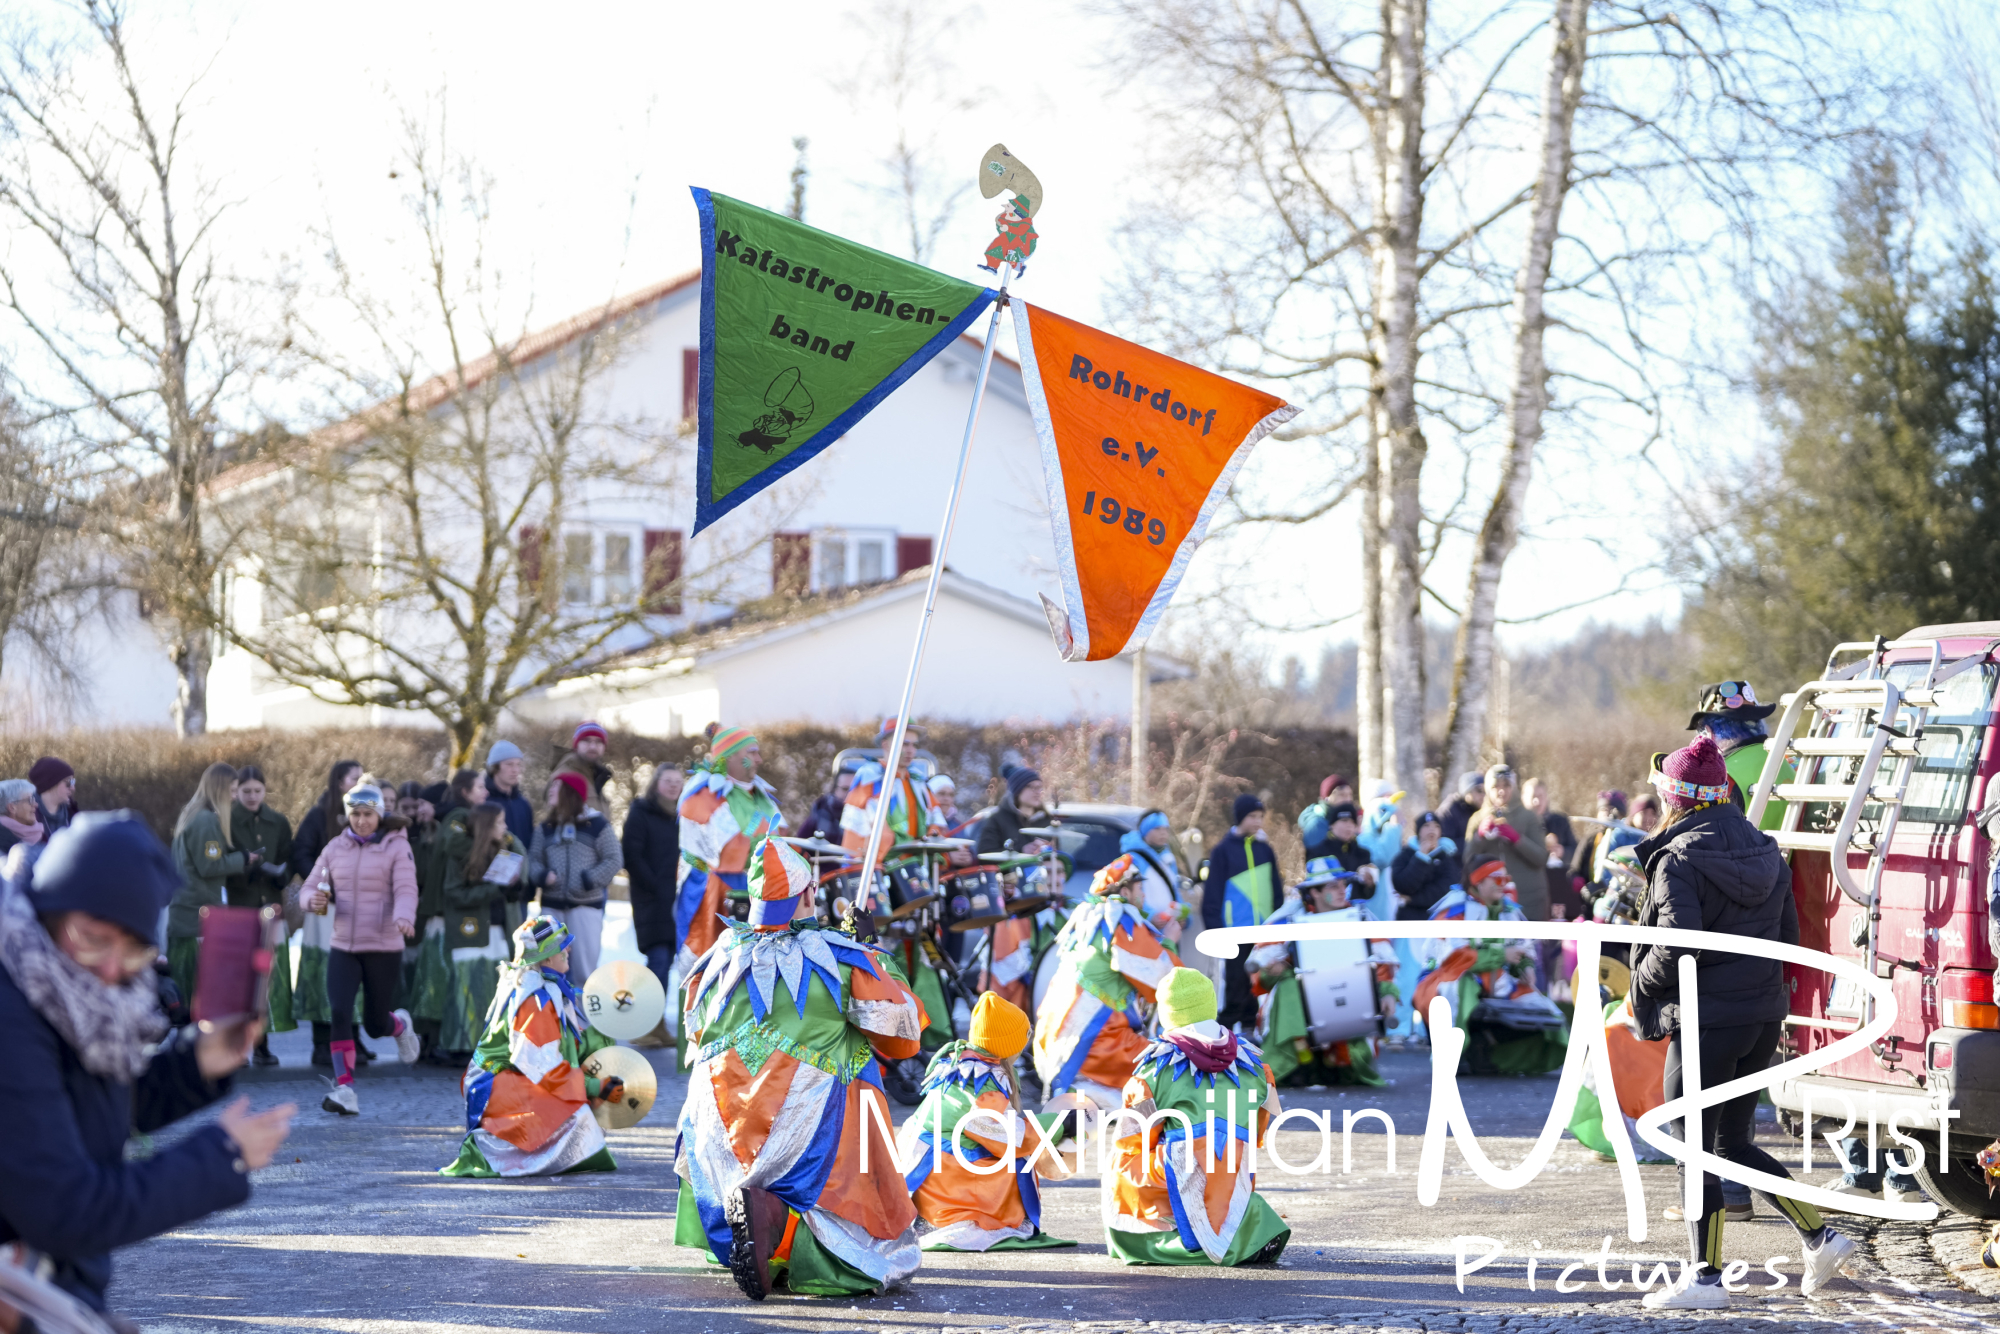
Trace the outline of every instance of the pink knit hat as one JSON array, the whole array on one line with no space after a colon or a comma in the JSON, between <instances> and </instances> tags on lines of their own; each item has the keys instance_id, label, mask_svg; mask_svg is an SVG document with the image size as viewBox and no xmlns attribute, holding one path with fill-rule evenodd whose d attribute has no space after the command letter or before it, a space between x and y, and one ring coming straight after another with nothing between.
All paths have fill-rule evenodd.
<instances>
[{"instance_id":1,"label":"pink knit hat","mask_svg":"<svg viewBox=\"0 0 2000 1334\"><path fill-rule=\"evenodd\" d=\"M1702 733L1689 745L1658 760L1650 777L1653 785L1663 800L1670 805L1686 808L1727 800L1730 795L1730 782L1722 754L1711 737Z\"/></svg>"}]
</instances>

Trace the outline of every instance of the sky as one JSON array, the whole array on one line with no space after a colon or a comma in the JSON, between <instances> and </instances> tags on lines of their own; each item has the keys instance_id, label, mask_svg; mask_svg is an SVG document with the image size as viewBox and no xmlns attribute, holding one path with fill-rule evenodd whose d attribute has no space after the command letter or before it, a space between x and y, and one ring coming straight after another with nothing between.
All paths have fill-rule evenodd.
<instances>
[{"instance_id":1,"label":"sky","mask_svg":"<svg viewBox=\"0 0 2000 1334\"><path fill-rule=\"evenodd\" d=\"M696 216L686 190L695 184L774 209L785 206L798 135L809 136L806 221L890 250L908 249L884 203L885 157L900 119L886 101L892 83L865 6L799 2L606 4L568 10L509 3L347 3L338 9L210 0L198 4L136 4L133 41L143 78L162 95L193 80L186 153L230 205L219 239L244 272L311 271L330 234L360 268L380 275L409 270L420 259L400 207L409 174L393 176L406 117L442 119L451 147L474 158L494 183L489 259L532 304L512 313L525 327L545 324L698 264ZM1036 171L1047 191L1039 248L1019 293L1080 320L1105 319L1124 259L1119 230L1149 198L1143 97L1097 60L1114 34L1102 20L1063 0L1019 0L962 18L939 37L928 79L899 122L967 183L987 145L999 139ZM1526 617L1616 588L1626 573L1659 557L1660 526L1638 521L1658 480L1627 460L1639 442L1612 440L1593 459L1553 452L1537 485L1586 498L1598 521L1587 529L1539 522L1556 507L1531 504L1529 531L1503 585L1501 617ZM1272 620L1307 611L1330 618L1355 609L1359 543L1350 521L1313 530L1265 535L1255 544L1259 611ZM1636 591L1502 633L1515 645L1566 637L1591 617L1620 623L1678 614L1678 596L1654 577ZM991 231L992 206L969 191L931 262L968 279ZM1264 445L1247 484L1282 493L1297 457ZM1352 635L1352 624L1270 641L1275 652L1313 659L1320 644ZM1714 432L1755 435L1750 404L1708 403ZM1219 557L1198 562L1190 583L1245 567Z\"/></svg>"}]
</instances>

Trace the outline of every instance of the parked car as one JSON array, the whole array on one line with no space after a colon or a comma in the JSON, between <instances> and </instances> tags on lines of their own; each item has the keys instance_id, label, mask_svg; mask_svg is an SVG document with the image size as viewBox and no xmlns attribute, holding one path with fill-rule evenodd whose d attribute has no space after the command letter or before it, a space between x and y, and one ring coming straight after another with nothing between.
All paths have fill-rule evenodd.
<instances>
[{"instance_id":1,"label":"parked car","mask_svg":"<svg viewBox=\"0 0 2000 1334\"><path fill-rule=\"evenodd\" d=\"M1996 678L2000 673L2000 621L1919 628L1896 641L1839 645L1822 676L1786 697L1772 723L1771 758L1749 797L1754 821L1773 797L1790 802L1776 839L1791 852L1802 945L1857 962L1893 986L1897 1016L1883 1039L1819 1071L1775 1084L1771 1097L1794 1132L1807 1116L1830 1131L1853 1115L1852 1130L1888 1146L1891 1115L1925 1150L1917 1175L1926 1192L1942 1207L1979 1218L2000 1217L2000 1207L1974 1157L2000 1137L2000 1008L1995 1005L1988 899L1994 848L1975 814L2000 796L2000 751L1992 724ZM1822 1050L1873 1018L1860 986L1820 970L1787 965L1791 1002L1784 1056ZM1948 1155L1940 1162L1939 1112L1948 1113ZM1779 772L1788 758L1799 770L1789 782Z\"/></svg>"}]
</instances>

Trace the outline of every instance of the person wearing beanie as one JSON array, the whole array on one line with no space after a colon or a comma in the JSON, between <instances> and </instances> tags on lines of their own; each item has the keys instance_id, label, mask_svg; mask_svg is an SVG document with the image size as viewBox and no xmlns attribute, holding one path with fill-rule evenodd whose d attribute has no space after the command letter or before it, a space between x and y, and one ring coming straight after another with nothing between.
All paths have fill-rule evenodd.
<instances>
[{"instance_id":1,"label":"person wearing beanie","mask_svg":"<svg viewBox=\"0 0 2000 1334\"><path fill-rule=\"evenodd\" d=\"M1046 840L1022 834L1023 828L1046 828L1051 817L1044 807L1044 789L1041 775L1031 768L1009 763L1001 767L1003 788L995 809L982 823L976 849L979 854L1013 851L1031 855L1047 849Z\"/></svg>"},{"instance_id":2,"label":"person wearing beanie","mask_svg":"<svg viewBox=\"0 0 2000 1334\"><path fill-rule=\"evenodd\" d=\"M1536 921L1548 920L1547 833L1539 815L1522 801L1515 771L1505 764L1495 764L1485 774L1485 805L1469 820L1464 861L1468 868L1496 858L1504 862L1526 920Z\"/></svg>"},{"instance_id":3,"label":"person wearing beanie","mask_svg":"<svg viewBox=\"0 0 2000 1334\"><path fill-rule=\"evenodd\" d=\"M1332 809L1342 805L1357 805L1354 784L1346 777L1337 773L1328 775L1318 784L1319 799L1301 810L1297 819L1297 825L1309 856L1332 855L1318 848L1329 838Z\"/></svg>"},{"instance_id":4,"label":"person wearing beanie","mask_svg":"<svg viewBox=\"0 0 2000 1334\"><path fill-rule=\"evenodd\" d=\"M331 943L326 966L326 991L331 1014L330 1052L335 1082L321 1106L336 1115L358 1115L358 1097L353 1085L356 1057L354 1015L357 996L363 997L363 1024L370 1037L394 1037L401 1063L414 1063L421 1048L408 1010L394 1007L401 991L402 953L405 942L414 938L418 885L405 822L392 812L381 788L365 774L342 798L347 828L326 844L300 889L307 912L332 918Z\"/></svg>"},{"instance_id":5,"label":"person wearing beanie","mask_svg":"<svg viewBox=\"0 0 2000 1334\"><path fill-rule=\"evenodd\" d=\"M33 847L40 845L48 832L36 816L36 792L32 782L25 779L0 780L0 859L4 859L14 847L22 845Z\"/></svg>"},{"instance_id":6,"label":"person wearing beanie","mask_svg":"<svg viewBox=\"0 0 2000 1334\"><path fill-rule=\"evenodd\" d=\"M1704 1089L1763 1072L1773 1060L1790 1007L1783 963L1756 948L1757 942L1798 943L1799 927L1789 868L1775 841L1751 825L1732 799L1730 774L1715 739L1703 732L1688 747L1656 757L1650 780L1668 812L1665 822L1634 849L1648 882L1638 924L1738 937L1737 948L1694 951L1699 998L1700 1078ZM1641 1039L1669 1038L1663 1084L1666 1099L1681 1097L1683 1087L1681 961L1686 948L1642 942L1633 948L1631 995L1634 1018ZM1701 1216L1687 1220L1691 1260L1676 1286L1646 1295L1646 1306L1665 1309L1721 1309L1730 1303L1720 1272L1725 1209L1719 1178L1704 1173ZM1703 1150L1771 1177L1788 1178L1786 1167L1754 1142L1755 1090L1709 1109L1700 1119ZM1855 1255L1855 1247L1807 1204L1761 1191L1757 1193L1795 1229L1805 1252L1801 1291L1812 1295Z\"/></svg>"},{"instance_id":7,"label":"person wearing beanie","mask_svg":"<svg viewBox=\"0 0 2000 1334\"><path fill-rule=\"evenodd\" d=\"M101 1314L113 1275L112 1252L245 1202L251 1194L250 1171L266 1167L287 1136L295 1108L289 1103L252 1116L247 1099L238 1099L211 1122L180 1136L162 1136L145 1157L126 1157L127 1142L135 1133L151 1135L226 1096L262 1029L255 1020L205 1033L190 1027L171 1033L154 983L160 913L181 882L167 849L137 815L122 811L81 814L50 839L30 881L17 881L0 894L0 1032L8 1078L0 1083L0 1124L7 1134L7 1152L0 1154L0 1247L39 1253L48 1281Z\"/></svg>"},{"instance_id":8,"label":"person wearing beanie","mask_svg":"<svg viewBox=\"0 0 2000 1334\"><path fill-rule=\"evenodd\" d=\"M1702 686L1687 729L1709 736L1717 745L1734 788L1731 799L1747 811L1751 794L1768 758L1768 719L1777 705L1760 703L1750 682L1738 679ZM1768 831L1781 827L1787 803L1775 797L1768 801L1759 828ZM1795 766L1788 761L1781 769L1777 783L1795 782Z\"/></svg>"},{"instance_id":9,"label":"person wearing beanie","mask_svg":"<svg viewBox=\"0 0 2000 1334\"><path fill-rule=\"evenodd\" d=\"M1176 967L1163 976L1158 989L1161 1036L1143 1048L1134 1077L1124 1086L1115 1164L1106 1167L1106 1244L1109 1255L1132 1265L1241 1265L1275 1263L1290 1239L1290 1229L1255 1188L1256 1153L1265 1148L1272 1122L1283 1111L1271 1072L1258 1048L1219 1023L1214 985L1203 972ZM1169 1138L1161 1132L1178 1123L1188 1129Z\"/></svg>"},{"instance_id":10,"label":"person wearing beanie","mask_svg":"<svg viewBox=\"0 0 2000 1334\"><path fill-rule=\"evenodd\" d=\"M922 1083L922 1102L901 1128L898 1147L904 1161L916 1162L906 1179L923 1226L921 1246L926 1251L1036 1250L1077 1245L1041 1232L1041 1206L1037 1178L1063 1179L1070 1175L1066 1162L1053 1150L1062 1117L1023 1113L1012 1063L1028 1042L1030 1027L1025 1011L998 995L987 991L972 1011L968 1039L947 1044L930 1062ZM1013 1166L1011 1171L994 1171L992 1165L1004 1159Z\"/></svg>"},{"instance_id":11,"label":"person wearing beanie","mask_svg":"<svg viewBox=\"0 0 2000 1334\"><path fill-rule=\"evenodd\" d=\"M74 798L76 785L74 768L61 758L46 756L35 761L26 775L36 791L36 814L46 833L51 834L67 826L76 813Z\"/></svg>"},{"instance_id":12,"label":"person wearing beanie","mask_svg":"<svg viewBox=\"0 0 2000 1334\"><path fill-rule=\"evenodd\" d=\"M1297 942L1270 942L1254 947L1245 961L1261 1010L1260 1043L1276 1082L1285 1086L1337 1085L1388 1086L1375 1067L1376 1039L1372 1034L1315 1046L1310 1035L1312 1023L1300 977L1300 951ZM1350 905L1350 890L1359 886L1359 876L1332 857L1309 859L1298 897L1289 899L1267 922L1327 922L1368 920L1367 908ZM1396 1018L1400 993L1396 985L1398 959L1388 940L1369 940L1365 965L1371 998L1386 1025Z\"/></svg>"},{"instance_id":13,"label":"person wearing beanie","mask_svg":"<svg viewBox=\"0 0 2000 1334\"><path fill-rule=\"evenodd\" d=\"M467 1128L457 1157L438 1174L456 1178L526 1177L616 1170L616 1164L592 1109L604 1101L616 1101L624 1091L623 1081L589 1076L582 1067L592 1054L615 1043L587 1023L580 995L567 977L570 934L562 922L544 913L526 920L513 935L514 956L500 976L501 1000L493 1006L464 1083Z\"/></svg>"},{"instance_id":14,"label":"person wearing beanie","mask_svg":"<svg viewBox=\"0 0 2000 1334\"><path fill-rule=\"evenodd\" d=\"M747 903L748 868L752 848L767 836L782 833L784 821L775 789L758 775L762 753L757 737L746 728L718 729L710 738L706 761L690 770L679 804L680 856L687 866L675 899L675 936L680 945L677 959L683 974L718 940L723 917L732 904L740 912Z\"/></svg>"},{"instance_id":15,"label":"person wearing beanie","mask_svg":"<svg viewBox=\"0 0 2000 1334\"><path fill-rule=\"evenodd\" d=\"M1178 922L1156 932L1143 909L1143 880L1132 854L1119 856L1094 875L1089 895L1078 904L1056 936L1059 965L1036 1012L1032 1060L1043 1083L1043 1112L1080 1111L1079 1132L1092 1112L1106 1112L1121 1105L1122 1091L1145 1044L1146 1011L1159 981L1180 962L1173 942L1179 938Z\"/></svg>"},{"instance_id":16,"label":"person wearing beanie","mask_svg":"<svg viewBox=\"0 0 2000 1334\"><path fill-rule=\"evenodd\" d=\"M503 738L495 742L489 750L485 767L486 799L502 805L509 832L525 846L531 843L535 821L532 802L523 790L524 757L518 745ZM439 806L439 816L444 816L444 808Z\"/></svg>"},{"instance_id":17,"label":"person wearing beanie","mask_svg":"<svg viewBox=\"0 0 2000 1334\"><path fill-rule=\"evenodd\" d=\"M675 1243L705 1250L731 1271L745 1295L761 1301L781 1278L795 1294L850 1298L902 1283L918 1269L917 1214L895 1162L889 1109L877 1063L915 1057L926 1020L923 1008L881 948L821 924L814 867L778 838L764 838L752 849L747 876L749 921L732 923L687 973L683 988L683 1050L697 1054L681 1115Z\"/></svg>"},{"instance_id":18,"label":"person wearing beanie","mask_svg":"<svg viewBox=\"0 0 2000 1334\"><path fill-rule=\"evenodd\" d=\"M534 829L528 852L527 883L531 892L538 891L543 912L568 926L574 940L568 952L572 981L581 987L599 964L604 912L611 883L624 864L617 828L591 804L588 780L578 773L566 770L555 773L548 788L548 814Z\"/></svg>"},{"instance_id":19,"label":"person wearing beanie","mask_svg":"<svg viewBox=\"0 0 2000 1334\"><path fill-rule=\"evenodd\" d=\"M1155 808L1143 812L1134 829L1120 836L1119 850L1133 855L1142 872L1144 905L1150 922L1158 929L1173 921L1185 922L1190 915L1182 900L1182 873L1174 847L1174 836L1169 819L1163 811Z\"/></svg>"},{"instance_id":20,"label":"person wearing beanie","mask_svg":"<svg viewBox=\"0 0 2000 1334\"><path fill-rule=\"evenodd\" d=\"M1275 853L1264 835L1265 806L1257 796L1247 793L1236 796L1232 810L1232 829L1208 854L1201 908L1205 928L1261 924L1284 899L1284 888ZM1211 962L1222 980L1222 1023L1247 1030L1257 1022L1257 1007L1242 955L1235 958Z\"/></svg>"},{"instance_id":21,"label":"person wearing beanie","mask_svg":"<svg viewBox=\"0 0 2000 1334\"><path fill-rule=\"evenodd\" d=\"M559 755L554 772L573 772L582 776L589 785L592 800L601 808L605 805L605 788L616 773L605 760L608 747L608 734L601 725L593 721L586 721L578 726L573 734L568 751Z\"/></svg>"},{"instance_id":22,"label":"person wearing beanie","mask_svg":"<svg viewBox=\"0 0 2000 1334\"><path fill-rule=\"evenodd\" d=\"M293 1025L309 1024L312 1042L311 1064L330 1070L332 1029L327 983L333 923L333 915L299 911L308 890L305 882L326 846L346 828L344 795L359 782L365 768L358 759L342 759L330 766L324 787L313 805L301 817L293 834L290 868L295 885L290 889L293 926L287 929L283 977L291 982L289 1014ZM357 1048L357 1055L368 1051L364 1046Z\"/></svg>"},{"instance_id":23,"label":"person wearing beanie","mask_svg":"<svg viewBox=\"0 0 2000 1334\"><path fill-rule=\"evenodd\" d=\"M909 772L913 746L921 730L910 726L901 753L861 764L841 814L841 842L855 862L865 861L869 840L879 817L882 821L882 835L875 861L878 868L893 859L892 850L899 844L943 836L946 827L926 783L913 779ZM915 993L925 1006L930 1022L923 1038L925 1050L935 1050L954 1040L955 1032L942 973L917 939L905 938L898 948L900 961ZM894 718L886 719L878 738L885 748L893 741ZM886 816L881 815L886 793Z\"/></svg>"},{"instance_id":24,"label":"person wearing beanie","mask_svg":"<svg viewBox=\"0 0 2000 1334\"><path fill-rule=\"evenodd\" d=\"M1485 771L1471 770L1460 775L1455 795L1438 810L1443 826L1443 836L1460 849L1467 846L1467 830L1472 817L1485 805Z\"/></svg>"}]
</instances>

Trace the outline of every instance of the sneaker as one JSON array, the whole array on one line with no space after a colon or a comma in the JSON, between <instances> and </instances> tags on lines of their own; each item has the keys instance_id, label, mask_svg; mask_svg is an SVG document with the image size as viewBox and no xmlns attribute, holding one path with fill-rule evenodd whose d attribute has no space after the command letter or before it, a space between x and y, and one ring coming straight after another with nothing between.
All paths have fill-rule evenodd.
<instances>
[{"instance_id":1,"label":"sneaker","mask_svg":"<svg viewBox=\"0 0 2000 1334\"><path fill-rule=\"evenodd\" d=\"M393 1012L393 1017L402 1023L401 1030L395 1037L399 1062L406 1065L415 1063L421 1052L422 1041L415 1029L409 1012L405 1009L399 1009Z\"/></svg>"},{"instance_id":2,"label":"sneaker","mask_svg":"<svg viewBox=\"0 0 2000 1334\"><path fill-rule=\"evenodd\" d=\"M1753 1202L1745 1202L1740 1204L1730 1203L1725 1203L1725 1223L1736 1223L1753 1221L1756 1216Z\"/></svg>"},{"instance_id":3,"label":"sneaker","mask_svg":"<svg viewBox=\"0 0 2000 1334\"><path fill-rule=\"evenodd\" d=\"M740 1289L754 1301L762 1301L771 1291L770 1263L772 1255L782 1242L788 1221L789 1207L777 1196L758 1188L744 1187L728 1197L725 1203L725 1215L731 1230L729 1266Z\"/></svg>"},{"instance_id":4,"label":"sneaker","mask_svg":"<svg viewBox=\"0 0 2000 1334\"><path fill-rule=\"evenodd\" d=\"M1828 1229L1824 1239L1818 1247L1805 1246L1805 1271L1800 1280L1801 1292L1810 1297L1854 1258L1857 1247L1852 1241L1839 1232Z\"/></svg>"},{"instance_id":5,"label":"sneaker","mask_svg":"<svg viewBox=\"0 0 2000 1334\"><path fill-rule=\"evenodd\" d=\"M1679 1204L1673 1204L1663 1208L1662 1217L1665 1221L1674 1222L1685 1222L1685 1217L1683 1206Z\"/></svg>"},{"instance_id":6,"label":"sneaker","mask_svg":"<svg viewBox=\"0 0 2000 1334\"><path fill-rule=\"evenodd\" d=\"M322 1100L322 1109L336 1114L346 1116L359 1115L358 1097L352 1084L337 1084Z\"/></svg>"},{"instance_id":7,"label":"sneaker","mask_svg":"<svg viewBox=\"0 0 2000 1334\"><path fill-rule=\"evenodd\" d=\"M1718 1280L1706 1283L1698 1281L1691 1275L1685 1275L1671 1287L1648 1292L1643 1299L1643 1306L1650 1309L1679 1310L1714 1310L1727 1308L1730 1304L1730 1295Z\"/></svg>"}]
</instances>

